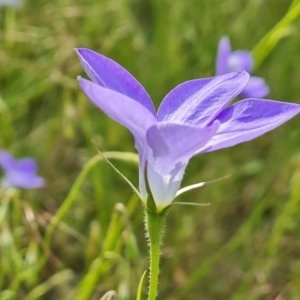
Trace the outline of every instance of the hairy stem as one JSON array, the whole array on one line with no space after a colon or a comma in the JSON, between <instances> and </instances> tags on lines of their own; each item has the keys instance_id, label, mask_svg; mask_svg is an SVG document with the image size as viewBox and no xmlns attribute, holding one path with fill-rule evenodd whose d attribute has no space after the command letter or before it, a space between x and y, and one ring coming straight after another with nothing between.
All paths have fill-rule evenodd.
<instances>
[{"instance_id":1,"label":"hairy stem","mask_svg":"<svg viewBox=\"0 0 300 300\"><path fill-rule=\"evenodd\" d=\"M153 214L146 211L145 217L146 233L149 240L150 254L150 268L149 283L149 287L148 300L156 300L158 287L159 266L160 258L160 250L163 234L164 228L164 224L166 215L165 211L159 214Z\"/></svg>"}]
</instances>

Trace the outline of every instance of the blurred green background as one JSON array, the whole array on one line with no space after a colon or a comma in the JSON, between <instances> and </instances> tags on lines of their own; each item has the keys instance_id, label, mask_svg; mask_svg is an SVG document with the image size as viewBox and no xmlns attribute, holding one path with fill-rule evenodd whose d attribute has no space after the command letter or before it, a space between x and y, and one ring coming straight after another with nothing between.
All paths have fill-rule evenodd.
<instances>
[{"instance_id":1,"label":"blurred green background","mask_svg":"<svg viewBox=\"0 0 300 300\"><path fill-rule=\"evenodd\" d=\"M109 289L117 290L120 300L134 300L139 279L148 265L148 252L144 232L142 205L122 178L97 157L90 139L103 151L135 152L132 136L127 130L108 118L88 101L79 88L76 79L77 74L85 76L74 52L73 47L87 47L108 56L127 68L146 88L157 107L164 96L176 85L189 79L213 76L219 38L224 34L230 37L233 49L253 49L258 43L288 11L292 1L272 0L208 0L51 0L26 0L20 9L9 7L0 9L0 147L8 150L18 157L33 156L39 161L39 173L47 179L47 186L39 190L11 192L0 197L0 300L64 299L97 300ZM201 208L175 206L170 210L162 253L159 299L177 300L194 299L256 299L299 300L300 295L300 121L297 117L276 130L248 143L193 158L187 170L182 186L231 174L231 178L188 193L181 197L180 201L211 202L210 206ZM256 70L254 74L265 78L271 89L268 98L300 103L300 59L300 20L296 20L280 34L283 38ZM112 161L134 184L138 185L138 170L135 156L127 160L118 154L109 152Z\"/></svg>"}]
</instances>

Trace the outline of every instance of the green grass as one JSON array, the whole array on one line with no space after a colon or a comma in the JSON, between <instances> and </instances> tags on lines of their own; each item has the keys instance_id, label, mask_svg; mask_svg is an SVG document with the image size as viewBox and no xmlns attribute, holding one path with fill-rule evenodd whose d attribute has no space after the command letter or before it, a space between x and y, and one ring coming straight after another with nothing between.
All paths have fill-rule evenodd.
<instances>
[{"instance_id":1,"label":"green grass","mask_svg":"<svg viewBox=\"0 0 300 300\"><path fill-rule=\"evenodd\" d=\"M217 44L223 34L229 35L234 49L253 49L260 62L254 75L263 76L271 87L270 99L299 103L300 62L299 57L300 42L299 38L300 22L297 18L288 21L287 26L267 35L286 13L292 2L278 0L252 1L112 0L72 0L32 1L27 0L21 10L0 8L0 148L5 148L18 157L31 156L38 158L41 175L47 179L46 187L38 190L12 191L0 195L0 300L38 299L97 300L110 289L117 290L119 300L135 299L140 279L148 265L148 251L144 233L142 206L128 185L108 165L97 158L91 138L102 151L135 152L132 137L128 131L110 119L89 103L78 87L76 76L84 74L73 49L77 47L91 48L117 61L130 71L147 89L157 107L166 93L179 83L194 78L212 76L214 72ZM184 194L179 201L211 202L210 206L201 208L174 206L169 212L162 256L159 299L177 300L194 299L212 300L217 299L281 299L298 300L300 293L300 219L300 136L299 117L256 140L231 148L193 158L186 172L183 185L210 180L232 173L232 178ZM116 153L114 163L137 187L138 173L135 155L129 163ZM146 299L146 279L141 299ZM300 1L294 1L295 8Z\"/></svg>"}]
</instances>

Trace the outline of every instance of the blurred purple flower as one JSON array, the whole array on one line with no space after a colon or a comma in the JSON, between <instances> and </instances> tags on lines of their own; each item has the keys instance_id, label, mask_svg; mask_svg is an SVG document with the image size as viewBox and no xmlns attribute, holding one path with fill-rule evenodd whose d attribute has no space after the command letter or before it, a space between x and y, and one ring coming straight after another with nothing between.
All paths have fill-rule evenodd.
<instances>
[{"instance_id":1,"label":"blurred purple flower","mask_svg":"<svg viewBox=\"0 0 300 300\"><path fill-rule=\"evenodd\" d=\"M21 7L22 3L22 1L20 0L0 0L0 7L3 6L8 6Z\"/></svg>"},{"instance_id":2,"label":"blurred purple flower","mask_svg":"<svg viewBox=\"0 0 300 300\"><path fill-rule=\"evenodd\" d=\"M23 188L28 189L42 187L45 182L43 178L36 175L37 169L37 165L35 160L31 158L24 158L17 161L11 154L4 150L0 150L0 165L4 173L4 177L2 178L1 185L5 188L13 187L18 188Z\"/></svg>"},{"instance_id":3,"label":"blurred purple flower","mask_svg":"<svg viewBox=\"0 0 300 300\"><path fill-rule=\"evenodd\" d=\"M158 209L161 210L172 202L180 186L187 165L191 157L201 153L208 152L232 146L255 138L277 127L293 117L300 112L300 105L261 99L246 99L227 107L231 100L241 92L249 80L249 74L244 71L230 73L210 78L198 79L185 82L179 85L167 94L156 113L151 99L143 87L128 71L112 60L88 49L76 49L83 68L92 81L78 77L79 84L86 95L92 102L109 116L130 130L134 137L140 160L139 171L139 182L142 201L147 204L147 193L145 180L147 180L154 200Z\"/></svg>"},{"instance_id":4,"label":"blurred purple flower","mask_svg":"<svg viewBox=\"0 0 300 300\"><path fill-rule=\"evenodd\" d=\"M232 72L245 71L251 74L254 64L254 60L252 55L250 51L244 50L239 50L231 52L231 47L229 39L226 35L220 39L218 50L216 68L216 75L221 75ZM251 76L248 82L242 91L240 95L244 97L259 97L257 98L265 97L269 92L269 88L266 84L264 79L260 77Z\"/></svg>"}]
</instances>

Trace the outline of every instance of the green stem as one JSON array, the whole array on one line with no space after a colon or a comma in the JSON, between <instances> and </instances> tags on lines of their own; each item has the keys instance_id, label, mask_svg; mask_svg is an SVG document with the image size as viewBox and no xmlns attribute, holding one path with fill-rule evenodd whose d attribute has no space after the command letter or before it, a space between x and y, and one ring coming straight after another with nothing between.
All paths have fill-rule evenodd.
<instances>
[{"instance_id":1,"label":"green stem","mask_svg":"<svg viewBox=\"0 0 300 300\"><path fill-rule=\"evenodd\" d=\"M150 254L150 268L149 283L149 287L148 300L156 300L158 287L159 266L160 256L160 248L162 240L164 228L164 224L166 215L166 211L159 214L153 214L147 211L146 212L145 217L146 229L146 233L149 240Z\"/></svg>"}]
</instances>

